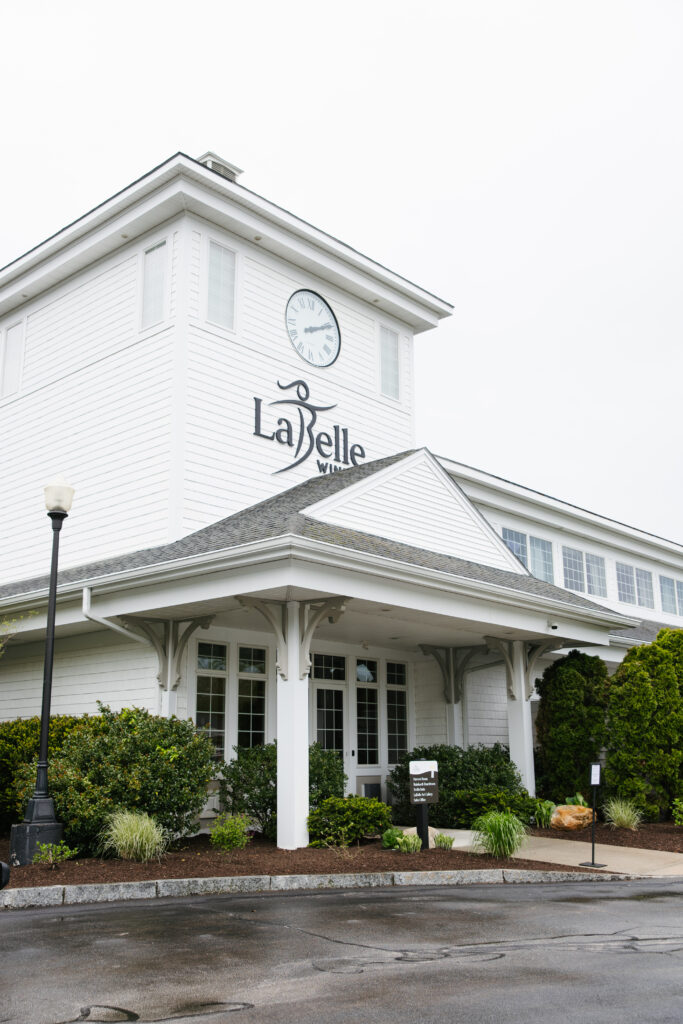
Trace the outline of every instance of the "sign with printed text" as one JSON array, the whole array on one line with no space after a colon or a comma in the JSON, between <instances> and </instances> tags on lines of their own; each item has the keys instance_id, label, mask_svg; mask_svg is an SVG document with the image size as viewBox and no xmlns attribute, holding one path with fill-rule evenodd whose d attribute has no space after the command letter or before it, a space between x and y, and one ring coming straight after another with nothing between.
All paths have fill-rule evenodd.
<instances>
[{"instance_id":1,"label":"sign with printed text","mask_svg":"<svg viewBox=\"0 0 683 1024\"><path fill-rule=\"evenodd\" d=\"M410 803L415 804L433 803L438 802L438 765L436 761L409 761L410 797Z\"/></svg>"},{"instance_id":2,"label":"sign with printed text","mask_svg":"<svg viewBox=\"0 0 683 1024\"><path fill-rule=\"evenodd\" d=\"M600 786L600 781L601 767L600 763L591 763L591 786Z\"/></svg>"}]
</instances>

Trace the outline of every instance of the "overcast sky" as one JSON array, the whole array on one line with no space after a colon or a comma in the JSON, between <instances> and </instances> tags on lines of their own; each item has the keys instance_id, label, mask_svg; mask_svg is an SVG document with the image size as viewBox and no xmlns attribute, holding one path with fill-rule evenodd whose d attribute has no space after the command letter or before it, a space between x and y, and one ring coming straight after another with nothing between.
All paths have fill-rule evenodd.
<instances>
[{"instance_id":1,"label":"overcast sky","mask_svg":"<svg viewBox=\"0 0 683 1024\"><path fill-rule=\"evenodd\" d=\"M240 182L455 304L455 316L416 342L418 442L442 454L666 537L683 542L682 406L683 242L683 4L678 0L461 0L308 2L123 0L115 4L35 1L2 5L0 267L180 149L193 157L211 149L245 169Z\"/></svg>"}]
</instances>

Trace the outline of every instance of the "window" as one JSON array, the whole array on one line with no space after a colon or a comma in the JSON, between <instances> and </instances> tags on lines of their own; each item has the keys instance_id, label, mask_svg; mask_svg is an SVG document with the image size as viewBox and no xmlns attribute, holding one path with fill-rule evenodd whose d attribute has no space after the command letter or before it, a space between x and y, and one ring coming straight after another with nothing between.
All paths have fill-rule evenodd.
<instances>
[{"instance_id":1,"label":"window","mask_svg":"<svg viewBox=\"0 0 683 1024\"><path fill-rule=\"evenodd\" d=\"M568 547L562 546L564 586L570 590L585 592L593 596L607 597L605 562L603 557L588 553Z\"/></svg>"},{"instance_id":2,"label":"window","mask_svg":"<svg viewBox=\"0 0 683 1024\"><path fill-rule=\"evenodd\" d=\"M142 321L142 328L144 329L160 322L164 319L166 266L166 242L162 241L144 252L143 283Z\"/></svg>"},{"instance_id":3,"label":"window","mask_svg":"<svg viewBox=\"0 0 683 1024\"><path fill-rule=\"evenodd\" d=\"M618 597L621 602L654 608L654 598L651 572L641 569L634 569L633 566L616 561L616 568Z\"/></svg>"},{"instance_id":4,"label":"window","mask_svg":"<svg viewBox=\"0 0 683 1024\"><path fill-rule=\"evenodd\" d=\"M227 662L225 645L208 643L198 643L197 669L196 726L204 731L214 743L216 759L223 759L225 755L225 707Z\"/></svg>"},{"instance_id":5,"label":"window","mask_svg":"<svg viewBox=\"0 0 683 1024\"><path fill-rule=\"evenodd\" d=\"M531 572L536 578L550 582L554 582L552 546L551 542L532 536L528 536L524 533L503 526L502 537L508 547Z\"/></svg>"},{"instance_id":6,"label":"window","mask_svg":"<svg viewBox=\"0 0 683 1024\"><path fill-rule=\"evenodd\" d=\"M207 319L212 323L230 330L234 329L235 283L235 272L236 260L234 252L215 242L211 241L209 247L208 288Z\"/></svg>"},{"instance_id":7,"label":"window","mask_svg":"<svg viewBox=\"0 0 683 1024\"><path fill-rule=\"evenodd\" d=\"M358 765L378 764L379 760L379 727L378 704L378 692L376 688L366 687L356 687Z\"/></svg>"},{"instance_id":8,"label":"window","mask_svg":"<svg viewBox=\"0 0 683 1024\"><path fill-rule=\"evenodd\" d=\"M660 588L663 611L683 616L683 582L668 577L660 576Z\"/></svg>"},{"instance_id":9,"label":"window","mask_svg":"<svg viewBox=\"0 0 683 1024\"><path fill-rule=\"evenodd\" d=\"M265 649L240 646L238 668L238 721L237 746L242 747L251 747L265 743L266 662L266 654Z\"/></svg>"},{"instance_id":10,"label":"window","mask_svg":"<svg viewBox=\"0 0 683 1024\"><path fill-rule=\"evenodd\" d=\"M406 664L387 662L387 722L388 744L388 763L393 764L397 763L401 756L407 752L408 743L407 720Z\"/></svg>"},{"instance_id":11,"label":"window","mask_svg":"<svg viewBox=\"0 0 683 1024\"><path fill-rule=\"evenodd\" d=\"M343 755L343 690L334 688L320 688L316 691L317 741L324 750L334 750Z\"/></svg>"},{"instance_id":12,"label":"window","mask_svg":"<svg viewBox=\"0 0 683 1024\"><path fill-rule=\"evenodd\" d=\"M393 399L399 399L399 338L397 333L385 327L380 327L380 386L382 394Z\"/></svg>"},{"instance_id":13,"label":"window","mask_svg":"<svg viewBox=\"0 0 683 1024\"><path fill-rule=\"evenodd\" d=\"M22 321L12 326L6 331L4 341L0 348L0 398L5 398L18 392L20 387L24 348L24 326Z\"/></svg>"},{"instance_id":14,"label":"window","mask_svg":"<svg viewBox=\"0 0 683 1024\"><path fill-rule=\"evenodd\" d=\"M344 681L346 676L346 660L344 656L340 656L320 654L313 654L313 675L314 679Z\"/></svg>"}]
</instances>

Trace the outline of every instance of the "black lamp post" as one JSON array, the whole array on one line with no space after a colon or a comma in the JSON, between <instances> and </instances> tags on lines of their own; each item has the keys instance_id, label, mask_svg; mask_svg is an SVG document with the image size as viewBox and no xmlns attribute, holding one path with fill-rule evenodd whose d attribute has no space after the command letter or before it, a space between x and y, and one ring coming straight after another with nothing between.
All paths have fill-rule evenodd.
<instances>
[{"instance_id":1,"label":"black lamp post","mask_svg":"<svg viewBox=\"0 0 683 1024\"><path fill-rule=\"evenodd\" d=\"M60 843L64 827L56 819L53 799L49 796L47 775L48 742L51 700L55 623L59 536L63 522L71 508L74 491L60 476L45 488L45 504L52 523L53 537L46 632L40 739L36 784L33 795L29 801L23 823L11 826L10 863L19 866L32 863L38 843Z\"/></svg>"}]
</instances>

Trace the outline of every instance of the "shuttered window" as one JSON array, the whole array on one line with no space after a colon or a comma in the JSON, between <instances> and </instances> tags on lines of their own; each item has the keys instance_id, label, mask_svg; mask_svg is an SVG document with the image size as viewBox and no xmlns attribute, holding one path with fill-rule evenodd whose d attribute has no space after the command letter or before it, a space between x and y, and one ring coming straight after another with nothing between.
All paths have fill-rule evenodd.
<instances>
[{"instance_id":1,"label":"shuttered window","mask_svg":"<svg viewBox=\"0 0 683 1024\"><path fill-rule=\"evenodd\" d=\"M4 342L0 348L0 397L4 398L17 393L20 387L24 348L24 322L11 326L6 332Z\"/></svg>"},{"instance_id":2,"label":"shuttered window","mask_svg":"<svg viewBox=\"0 0 683 1024\"><path fill-rule=\"evenodd\" d=\"M164 319L166 282L166 242L162 241L144 252L142 316L142 328L144 329L160 322Z\"/></svg>"},{"instance_id":3,"label":"shuttered window","mask_svg":"<svg viewBox=\"0 0 683 1024\"><path fill-rule=\"evenodd\" d=\"M234 328L235 284L235 253L216 242L210 241L209 248L208 293L207 312L207 319L212 323L230 330Z\"/></svg>"},{"instance_id":4,"label":"shuttered window","mask_svg":"<svg viewBox=\"0 0 683 1024\"><path fill-rule=\"evenodd\" d=\"M385 327L381 327L380 332L380 384L382 394L393 399L399 399L399 365L398 334Z\"/></svg>"}]
</instances>

